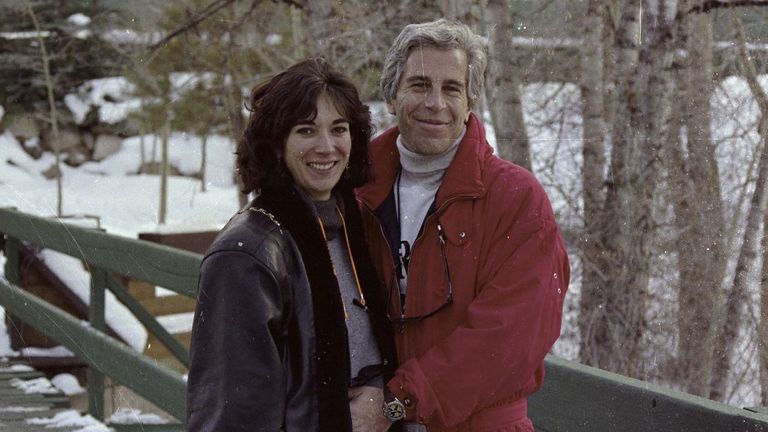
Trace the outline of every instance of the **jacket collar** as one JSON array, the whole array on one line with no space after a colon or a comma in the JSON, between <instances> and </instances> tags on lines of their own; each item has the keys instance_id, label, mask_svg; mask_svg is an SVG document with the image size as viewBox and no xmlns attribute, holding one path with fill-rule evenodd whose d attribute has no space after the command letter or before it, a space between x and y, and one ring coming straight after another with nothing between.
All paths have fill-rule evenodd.
<instances>
[{"instance_id":1,"label":"jacket collar","mask_svg":"<svg viewBox=\"0 0 768 432\"><path fill-rule=\"evenodd\" d=\"M485 188L482 182L482 165L485 158L492 154L492 149L486 140L483 124L474 113L470 113L465 135L461 142L454 158L447 170L437 194L436 205L438 209L445 203L455 197L479 197L485 194ZM369 155L373 180L357 190L357 195L361 202L370 209L377 209L391 192L398 173L400 169L399 154L396 143L399 132L398 127L392 127L373 140L370 146Z\"/></svg>"}]
</instances>

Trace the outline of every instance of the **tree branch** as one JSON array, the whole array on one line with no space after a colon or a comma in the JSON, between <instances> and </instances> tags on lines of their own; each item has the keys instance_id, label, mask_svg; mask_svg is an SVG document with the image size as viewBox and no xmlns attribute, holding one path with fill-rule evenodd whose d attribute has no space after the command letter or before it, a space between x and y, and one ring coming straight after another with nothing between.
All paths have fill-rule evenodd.
<instances>
[{"instance_id":1,"label":"tree branch","mask_svg":"<svg viewBox=\"0 0 768 432\"><path fill-rule=\"evenodd\" d=\"M768 6L768 1L764 0L732 0L728 1L716 0L707 0L698 5L691 8L687 11L688 14L693 13L707 13L714 9L743 7L748 6Z\"/></svg>"},{"instance_id":2,"label":"tree branch","mask_svg":"<svg viewBox=\"0 0 768 432\"><path fill-rule=\"evenodd\" d=\"M156 43L150 46L147 54L150 55L162 46L166 44L175 37L187 31L225 7L234 2L236 0L215 0L200 11L189 21L179 28L175 30Z\"/></svg>"}]
</instances>

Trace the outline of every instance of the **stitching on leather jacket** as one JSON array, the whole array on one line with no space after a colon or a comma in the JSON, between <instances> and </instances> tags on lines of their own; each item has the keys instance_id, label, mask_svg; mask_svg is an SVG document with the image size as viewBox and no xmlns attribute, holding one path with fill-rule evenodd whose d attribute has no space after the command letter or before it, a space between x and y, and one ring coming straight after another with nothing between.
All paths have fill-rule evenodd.
<instances>
[{"instance_id":1,"label":"stitching on leather jacket","mask_svg":"<svg viewBox=\"0 0 768 432\"><path fill-rule=\"evenodd\" d=\"M250 207L251 208L247 209L264 215L272 221L277 227L281 234L283 234L283 231L281 223L277 220L275 216L271 213L262 208Z\"/></svg>"}]
</instances>

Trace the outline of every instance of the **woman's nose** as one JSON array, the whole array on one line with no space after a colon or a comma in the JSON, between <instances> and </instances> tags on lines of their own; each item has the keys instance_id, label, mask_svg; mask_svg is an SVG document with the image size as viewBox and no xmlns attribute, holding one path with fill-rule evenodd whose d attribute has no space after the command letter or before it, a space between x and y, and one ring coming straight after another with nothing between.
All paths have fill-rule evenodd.
<instances>
[{"instance_id":1,"label":"woman's nose","mask_svg":"<svg viewBox=\"0 0 768 432\"><path fill-rule=\"evenodd\" d=\"M333 138L328 132L324 132L318 135L317 140L315 144L315 150L322 152L328 152L332 151L334 147L334 143Z\"/></svg>"}]
</instances>

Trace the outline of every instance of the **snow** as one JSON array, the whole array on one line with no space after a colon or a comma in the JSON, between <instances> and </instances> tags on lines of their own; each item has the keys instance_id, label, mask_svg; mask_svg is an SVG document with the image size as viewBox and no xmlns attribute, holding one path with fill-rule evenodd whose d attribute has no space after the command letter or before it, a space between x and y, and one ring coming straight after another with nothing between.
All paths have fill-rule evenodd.
<instances>
[{"instance_id":1,"label":"snow","mask_svg":"<svg viewBox=\"0 0 768 432\"><path fill-rule=\"evenodd\" d=\"M125 425L130 424L141 424L145 425L152 424L168 424L167 420L154 414L142 413L140 410L131 408L121 407L108 419L108 423Z\"/></svg>"},{"instance_id":2,"label":"snow","mask_svg":"<svg viewBox=\"0 0 768 432\"><path fill-rule=\"evenodd\" d=\"M26 394L56 394L60 391L46 378L42 377L28 380L23 380L16 378L10 380L10 384L15 388L21 390Z\"/></svg>"},{"instance_id":3,"label":"snow","mask_svg":"<svg viewBox=\"0 0 768 432\"><path fill-rule=\"evenodd\" d=\"M80 39L86 39L90 38L93 34L90 29L80 29L73 33L73 37Z\"/></svg>"},{"instance_id":4,"label":"snow","mask_svg":"<svg viewBox=\"0 0 768 432\"><path fill-rule=\"evenodd\" d=\"M80 26L85 26L91 23L91 18L81 13L75 13L77 14L70 15L67 19L68 22L75 25Z\"/></svg>"},{"instance_id":5,"label":"snow","mask_svg":"<svg viewBox=\"0 0 768 432\"><path fill-rule=\"evenodd\" d=\"M0 412L16 413L27 412L31 412L46 411L50 408L46 406L29 407L31 406L6 406L4 407L0 407Z\"/></svg>"},{"instance_id":6,"label":"snow","mask_svg":"<svg viewBox=\"0 0 768 432\"><path fill-rule=\"evenodd\" d=\"M33 31L27 31L23 32L0 32L0 38L9 40L22 39L31 39L41 37L46 38L51 36L53 32L47 31L39 31L41 32Z\"/></svg>"},{"instance_id":7,"label":"snow","mask_svg":"<svg viewBox=\"0 0 768 432\"><path fill-rule=\"evenodd\" d=\"M282 35L272 33L274 34L269 34L265 39L265 43L268 45L272 46L280 44L282 41Z\"/></svg>"},{"instance_id":8,"label":"snow","mask_svg":"<svg viewBox=\"0 0 768 432\"><path fill-rule=\"evenodd\" d=\"M157 317L158 323L162 325L170 334L178 334L187 332L191 332L194 312L188 312L186 313L182 313L160 316Z\"/></svg>"},{"instance_id":9,"label":"snow","mask_svg":"<svg viewBox=\"0 0 768 432\"><path fill-rule=\"evenodd\" d=\"M35 369L30 366L23 364L15 364L8 367L4 367L0 368L0 372L28 372L35 371L33 370Z\"/></svg>"},{"instance_id":10,"label":"snow","mask_svg":"<svg viewBox=\"0 0 768 432\"><path fill-rule=\"evenodd\" d=\"M107 77L87 81L78 88L78 93L65 95L65 104L73 114L76 123L81 124L92 105L98 108L99 121L109 124L114 124L126 119L129 113L138 110L140 106L140 99L131 96L134 86L124 77Z\"/></svg>"},{"instance_id":11,"label":"snow","mask_svg":"<svg viewBox=\"0 0 768 432\"><path fill-rule=\"evenodd\" d=\"M54 416L49 418L33 418L26 421L28 424L37 425L43 425L48 428L81 427L73 432L111 432L111 429L99 422L89 415L83 415L74 410L67 410L58 413Z\"/></svg>"},{"instance_id":12,"label":"snow","mask_svg":"<svg viewBox=\"0 0 768 432\"><path fill-rule=\"evenodd\" d=\"M26 357L74 357L74 354L70 350L65 347L61 346L56 346L51 348L27 347L22 348L21 352L21 356Z\"/></svg>"},{"instance_id":13,"label":"snow","mask_svg":"<svg viewBox=\"0 0 768 432\"><path fill-rule=\"evenodd\" d=\"M80 394L84 393L86 390L82 387L77 379L74 375L67 373L63 373L55 376L51 379L51 383L58 389L66 395L68 396Z\"/></svg>"},{"instance_id":14,"label":"snow","mask_svg":"<svg viewBox=\"0 0 768 432\"><path fill-rule=\"evenodd\" d=\"M207 192L200 192L200 181L186 177L169 177L168 219L164 225L158 225L159 177L151 175L136 175L140 162L140 137L125 139L119 152L98 163L88 163L77 169L63 165L64 213L70 215L94 215L99 218L101 227L111 234L134 238L143 232L184 232L219 229L239 207L237 189L233 182L234 157L232 141L222 136L208 137ZM46 153L37 161L29 156L8 131L0 136L0 207L15 207L20 211L47 217L55 214L55 182L39 174L54 163L53 154ZM62 280L85 302L89 302L90 278L80 260L51 250L42 250L40 256ZM106 291L106 321L134 350L143 351L147 338L146 330L114 296L111 292ZM193 174L200 168L201 137L174 132L169 139L169 155L171 162L184 173ZM119 79L105 79L91 87L90 100L100 100L114 91L124 88L125 82ZM24 348L23 355L72 356L71 352L62 346L51 349ZM4 319L0 319L0 355L11 356L20 354L11 349ZM187 326L183 318L176 317L167 319L175 329ZM151 159L152 142L156 137L146 136L146 159ZM0 266L6 258L0 255Z\"/></svg>"},{"instance_id":15,"label":"snow","mask_svg":"<svg viewBox=\"0 0 768 432\"><path fill-rule=\"evenodd\" d=\"M67 94L64 99L65 104L72 113L76 124L82 124L92 107L97 107L99 121L103 123L112 124L118 123L126 119L130 113L135 112L141 109L141 100L133 95L135 87L126 77L106 77L87 81L78 88L77 94ZM183 72L174 72L169 75L171 86L171 99L177 99L185 92L191 90L199 83L206 85L211 85L215 77L213 73ZM90 33L81 35L85 38L89 37ZM89 32L87 29L80 32Z\"/></svg>"},{"instance_id":16,"label":"snow","mask_svg":"<svg viewBox=\"0 0 768 432\"><path fill-rule=\"evenodd\" d=\"M90 288L90 274L85 269L81 260L55 251L45 249L39 252L40 259L85 303L89 304ZM106 301L105 308L105 315L106 323L124 340L135 350L139 352L143 351L147 338L147 333L145 329L129 310L116 299L113 293L108 290L105 294Z\"/></svg>"}]
</instances>

